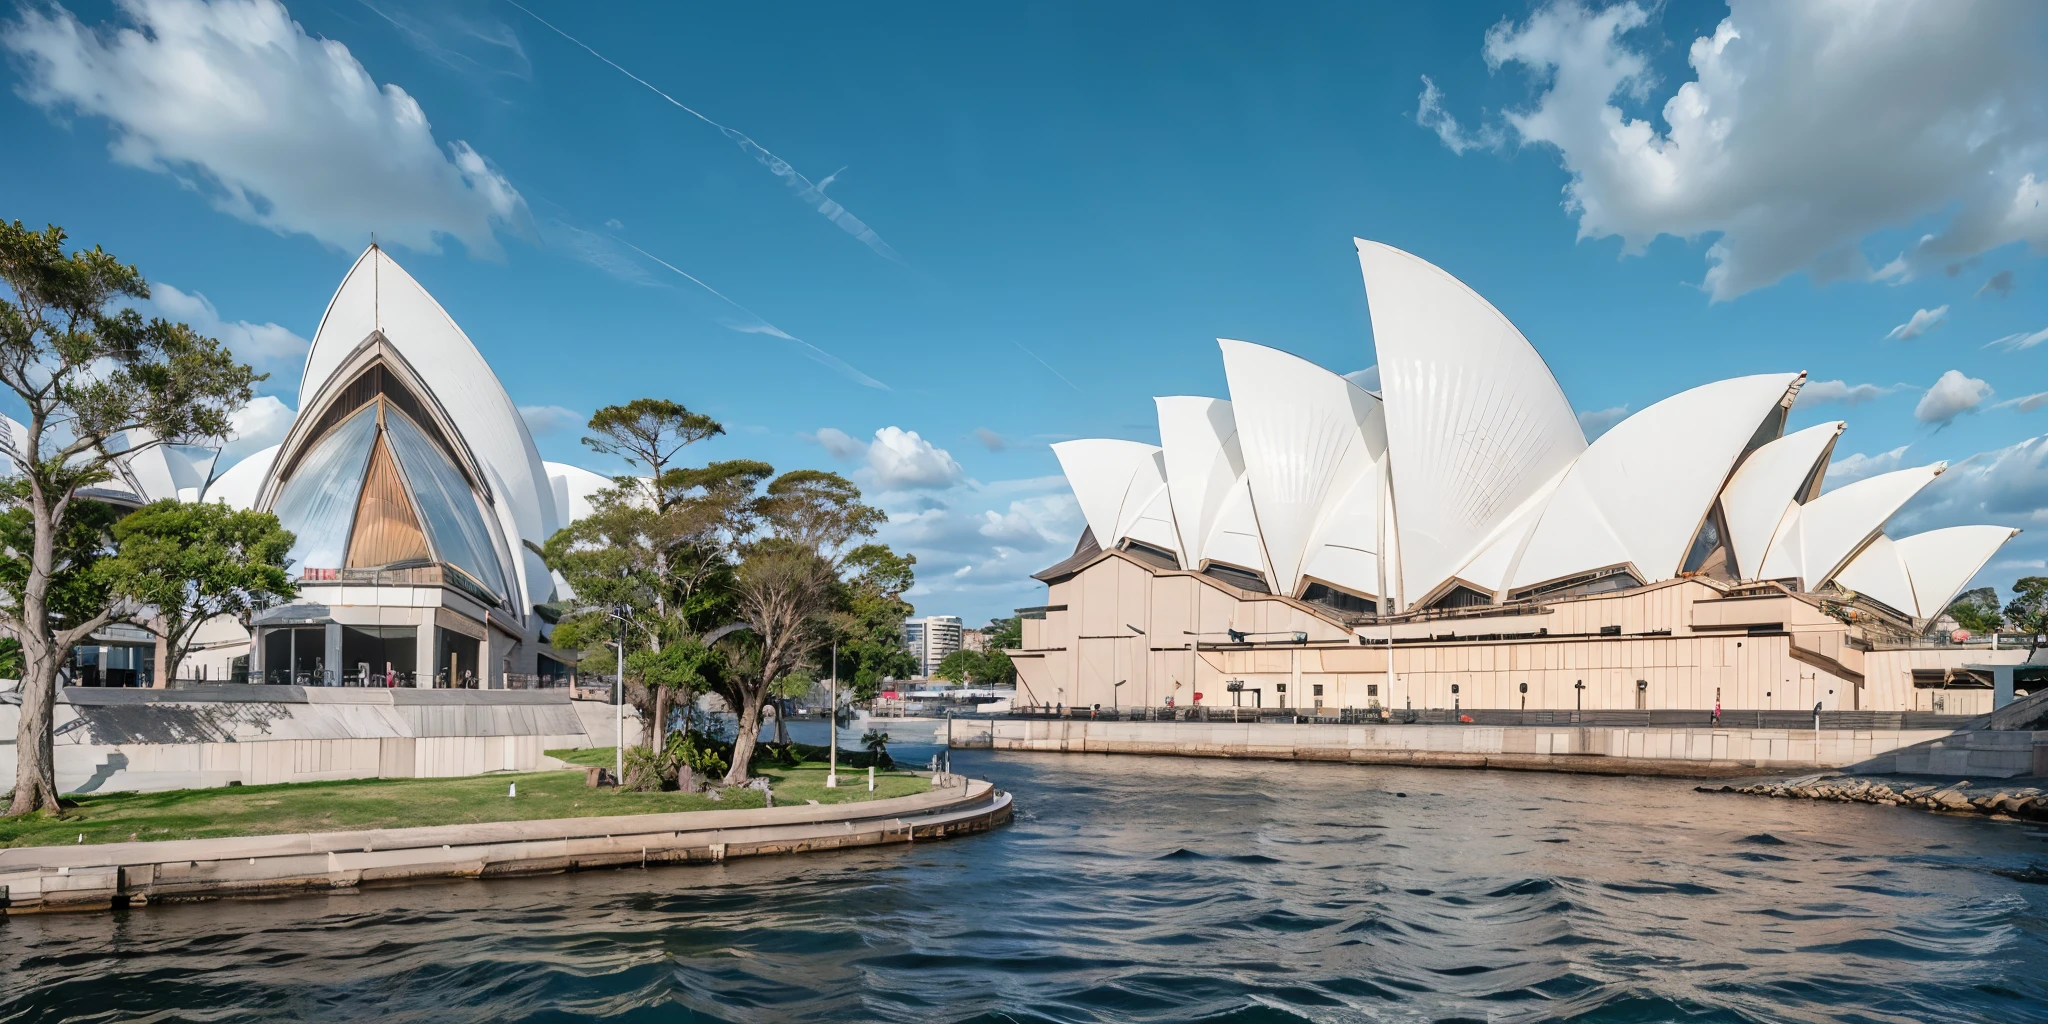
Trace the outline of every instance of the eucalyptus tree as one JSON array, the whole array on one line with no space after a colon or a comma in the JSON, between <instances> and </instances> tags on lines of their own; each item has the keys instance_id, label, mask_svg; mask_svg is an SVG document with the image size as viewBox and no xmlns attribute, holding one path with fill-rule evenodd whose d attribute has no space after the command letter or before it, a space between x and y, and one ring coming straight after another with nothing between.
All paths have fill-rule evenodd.
<instances>
[{"instance_id":1,"label":"eucalyptus tree","mask_svg":"<svg viewBox=\"0 0 2048 1024\"><path fill-rule=\"evenodd\" d=\"M226 436L232 411L248 403L261 376L235 360L217 341L160 318L146 319L122 300L148 298L143 274L97 247L65 252L65 233L54 225L35 232L18 222L0 224L0 280L9 294L0 298L0 381L25 413L20 423L0 424L0 445L16 479L5 492L6 513L13 518L0 574L9 577L0 622L21 641L24 664L12 814L57 809L52 732L56 678L73 647L127 610L92 564L106 553L112 539L78 491L109 478L116 455L158 444L194 442Z\"/></svg>"},{"instance_id":2,"label":"eucalyptus tree","mask_svg":"<svg viewBox=\"0 0 2048 1024\"><path fill-rule=\"evenodd\" d=\"M208 621L226 616L249 628L254 613L295 597L297 591L286 568L294 537L272 513L231 509L223 502L184 502L168 498L143 507L116 522L111 532L118 550L102 564L113 591L141 605L141 623L165 639L167 654L165 671L173 678L190 652L199 631Z\"/></svg>"}]
</instances>

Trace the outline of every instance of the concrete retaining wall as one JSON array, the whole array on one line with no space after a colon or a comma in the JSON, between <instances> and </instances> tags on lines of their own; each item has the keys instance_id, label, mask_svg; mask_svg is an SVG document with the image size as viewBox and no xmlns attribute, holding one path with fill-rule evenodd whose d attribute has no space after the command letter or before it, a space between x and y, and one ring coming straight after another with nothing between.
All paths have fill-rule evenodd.
<instances>
[{"instance_id":1,"label":"concrete retaining wall","mask_svg":"<svg viewBox=\"0 0 2048 1024\"><path fill-rule=\"evenodd\" d=\"M1733 728L1645 728L1562 726L1251 724L1000 719L955 723L956 745L1018 750L1253 758L1683 776L1730 776L1815 767L1839 768L1883 761L1888 772L1894 752L1956 742L1948 730L1804 730ZM2023 774L2016 747L1992 758L1985 747L1974 756L1932 762L1994 773ZM2017 733L2031 760L2034 734Z\"/></svg>"},{"instance_id":2,"label":"concrete retaining wall","mask_svg":"<svg viewBox=\"0 0 2048 1024\"><path fill-rule=\"evenodd\" d=\"M55 709L55 759L60 793L136 791L364 778L446 777L537 769L544 750L609 745L615 734L612 705L572 701L565 690L520 691L444 690L222 685L175 690L65 689ZM0 782L13 786L18 706L0 704ZM638 722L628 717L629 741L638 740Z\"/></svg>"},{"instance_id":3,"label":"concrete retaining wall","mask_svg":"<svg viewBox=\"0 0 2048 1024\"><path fill-rule=\"evenodd\" d=\"M542 820L350 832L7 849L0 851L0 902L9 914L145 905L153 901L332 890L433 879L503 877L633 865L715 862L737 857L922 841L989 829L1010 819L1010 797L987 782L940 775L930 793L854 804Z\"/></svg>"}]
</instances>

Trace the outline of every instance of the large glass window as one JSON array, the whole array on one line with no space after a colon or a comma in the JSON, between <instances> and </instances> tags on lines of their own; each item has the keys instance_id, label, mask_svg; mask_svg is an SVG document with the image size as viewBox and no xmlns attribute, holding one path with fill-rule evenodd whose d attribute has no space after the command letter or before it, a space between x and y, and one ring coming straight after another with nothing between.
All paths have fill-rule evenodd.
<instances>
[{"instance_id":1,"label":"large glass window","mask_svg":"<svg viewBox=\"0 0 2048 1024\"><path fill-rule=\"evenodd\" d=\"M459 567L501 598L508 593L494 543L469 484L450 457L403 414L387 409L386 420L387 437L404 472L437 559Z\"/></svg>"},{"instance_id":2,"label":"large glass window","mask_svg":"<svg viewBox=\"0 0 2048 1024\"><path fill-rule=\"evenodd\" d=\"M480 640L437 626L434 684L435 688L480 688L479 659Z\"/></svg>"},{"instance_id":3,"label":"large glass window","mask_svg":"<svg viewBox=\"0 0 2048 1024\"><path fill-rule=\"evenodd\" d=\"M294 568L302 573L309 568L339 569L344 563L347 545L370 453L376 437L376 407L374 402L349 417L314 444L312 452L300 460L291 479L286 481L273 509L283 527L293 532L296 540L290 554Z\"/></svg>"},{"instance_id":4,"label":"large glass window","mask_svg":"<svg viewBox=\"0 0 2048 1024\"><path fill-rule=\"evenodd\" d=\"M342 685L385 686L413 686L417 667L418 630L412 626L343 626Z\"/></svg>"}]
</instances>

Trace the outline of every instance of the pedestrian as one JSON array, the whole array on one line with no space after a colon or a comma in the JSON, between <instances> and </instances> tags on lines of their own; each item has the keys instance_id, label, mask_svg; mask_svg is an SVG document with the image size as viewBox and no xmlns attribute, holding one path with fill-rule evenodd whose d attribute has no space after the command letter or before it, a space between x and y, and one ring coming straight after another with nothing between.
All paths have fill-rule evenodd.
<instances>
[{"instance_id":1,"label":"pedestrian","mask_svg":"<svg viewBox=\"0 0 2048 1024\"><path fill-rule=\"evenodd\" d=\"M1721 690L1717 686L1716 696L1713 708L1712 717L1712 725L1718 727L1721 721L1722 714L1721 703Z\"/></svg>"}]
</instances>

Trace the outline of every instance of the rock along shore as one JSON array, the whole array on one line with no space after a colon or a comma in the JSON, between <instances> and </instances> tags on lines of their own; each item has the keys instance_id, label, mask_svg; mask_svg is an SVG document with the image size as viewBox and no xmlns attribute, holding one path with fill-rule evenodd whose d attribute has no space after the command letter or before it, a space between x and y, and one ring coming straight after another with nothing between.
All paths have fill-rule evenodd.
<instances>
[{"instance_id":1,"label":"rock along shore","mask_svg":"<svg viewBox=\"0 0 2048 1024\"><path fill-rule=\"evenodd\" d=\"M1011 796L988 782L941 774L926 794L855 803L430 826L399 829L0 849L0 904L8 914L139 906L155 901L339 891L441 879L510 877L612 867L718 862L739 857L925 841L992 829L1011 820Z\"/></svg>"},{"instance_id":2,"label":"rock along shore","mask_svg":"<svg viewBox=\"0 0 2048 1024\"><path fill-rule=\"evenodd\" d=\"M1696 791L1745 794L1778 798L1820 800L1902 806L1932 811L1981 814L2009 820L2048 821L2048 793L2037 787L1990 787L1974 790L1969 780L1943 784L1828 774L1745 785L1698 786Z\"/></svg>"}]
</instances>

